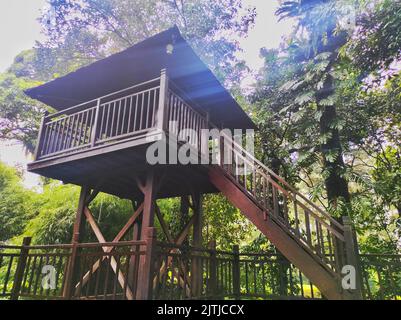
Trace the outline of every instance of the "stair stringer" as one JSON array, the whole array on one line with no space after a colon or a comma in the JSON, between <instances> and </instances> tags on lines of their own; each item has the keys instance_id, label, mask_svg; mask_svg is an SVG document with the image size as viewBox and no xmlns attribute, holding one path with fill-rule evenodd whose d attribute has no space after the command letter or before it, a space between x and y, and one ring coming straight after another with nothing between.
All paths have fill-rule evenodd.
<instances>
[{"instance_id":1,"label":"stair stringer","mask_svg":"<svg viewBox=\"0 0 401 320\"><path fill-rule=\"evenodd\" d=\"M265 216L263 210L252 201L219 167L209 167L209 178L213 185L236 207L256 226L287 259L303 272L310 281L317 286L323 295L328 299L337 300L352 299L350 295L340 287L339 279L331 272L314 258L310 252L309 252L287 232L268 215L265 221Z\"/></svg>"}]
</instances>

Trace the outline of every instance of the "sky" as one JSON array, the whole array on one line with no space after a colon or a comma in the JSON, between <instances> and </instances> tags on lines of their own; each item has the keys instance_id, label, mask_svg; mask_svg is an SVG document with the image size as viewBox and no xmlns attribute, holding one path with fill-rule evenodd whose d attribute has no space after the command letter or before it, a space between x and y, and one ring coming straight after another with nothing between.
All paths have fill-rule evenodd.
<instances>
[{"instance_id":1,"label":"sky","mask_svg":"<svg viewBox=\"0 0 401 320\"><path fill-rule=\"evenodd\" d=\"M40 25L37 19L40 15L40 11L46 4L46 0L0 0L0 43L5 44L1 47L0 54L0 72L4 72L12 63L15 56L22 51L32 48L37 40L44 39L40 32ZM240 44L243 51L238 55L244 59L249 67L253 70L257 70L264 64L259 55L261 47L274 48L278 47L282 36L288 35L291 30L291 22L278 22L274 14L278 4L278 0L243 0L245 4L248 4L256 7L257 15L254 27L250 31L247 37L240 40ZM0 142L0 160L10 165L25 167L32 159L26 156L21 145L16 142ZM26 173L24 182L27 187L33 187L37 185L39 181L37 175Z\"/></svg>"}]
</instances>

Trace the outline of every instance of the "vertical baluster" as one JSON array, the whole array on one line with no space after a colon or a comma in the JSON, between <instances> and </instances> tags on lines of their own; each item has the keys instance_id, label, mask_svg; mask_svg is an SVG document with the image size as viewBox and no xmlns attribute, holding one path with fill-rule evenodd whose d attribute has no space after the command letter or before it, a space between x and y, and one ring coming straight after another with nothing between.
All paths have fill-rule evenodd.
<instances>
[{"instance_id":1,"label":"vertical baluster","mask_svg":"<svg viewBox=\"0 0 401 320\"><path fill-rule=\"evenodd\" d=\"M37 156L39 157L45 155L46 155L46 149L48 148L50 131L48 123L43 125L44 134L43 138L43 142L41 146L39 145L38 144L38 148L39 146Z\"/></svg>"},{"instance_id":2,"label":"vertical baluster","mask_svg":"<svg viewBox=\"0 0 401 320\"><path fill-rule=\"evenodd\" d=\"M288 212L288 197L283 192L283 209L284 223L288 226L290 226L290 224Z\"/></svg>"},{"instance_id":3,"label":"vertical baluster","mask_svg":"<svg viewBox=\"0 0 401 320\"><path fill-rule=\"evenodd\" d=\"M67 145L67 149L70 149L72 146L74 130L75 122L75 114L74 114L70 116L69 131L69 135Z\"/></svg>"},{"instance_id":4,"label":"vertical baluster","mask_svg":"<svg viewBox=\"0 0 401 320\"><path fill-rule=\"evenodd\" d=\"M79 147L82 143L82 133L84 117L84 113L80 112L79 115L79 124L77 132L77 147Z\"/></svg>"},{"instance_id":5,"label":"vertical baluster","mask_svg":"<svg viewBox=\"0 0 401 320\"><path fill-rule=\"evenodd\" d=\"M315 222L316 238L317 243L315 249L316 250L316 254L321 256L322 257L323 257L322 252L322 247L320 233L319 227L319 223L318 219L315 218Z\"/></svg>"},{"instance_id":6,"label":"vertical baluster","mask_svg":"<svg viewBox=\"0 0 401 320\"><path fill-rule=\"evenodd\" d=\"M117 100L119 101L115 101L116 107L117 108L116 115L117 113L116 122L116 127L115 136L119 136L120 134L120 128L121 112L121 100Z\"/></svg>"},{"instance_id":7,"label":"vertical baluster","mask_svg":"<svg viewBox=\"0 0 401 320\"><path fill-rule=\"evenodd\" d=\"M110 121L111 107L110 103L109 103L106 104L105 102L104 107L107 111L106 110L107 115L105 119L104 137L106 139L110 137Z\"/></svg>"},{"instance_id":8,"label":"vertical baluster","mask_svg":"<svg viewBox=\"0 0 401 320\"><path fill-rule=\"evenodd\" d=\"M139 130L145 129L144 128L143 124L144 112L145 96L145 94L143 93L141 93L141 97L140 114L140 123Z\"/></svg>"},{"instance_id":9,"label":"vertical baluster","mask_svg":"<svg viewBox=\"0 0 401 320\"><path fill-rule=\"evenodd\" d=\"M135 96L130 96L132 97L127 98L126 104L128 108L128 116L127 129L126 133L131 133L131 127L132 111L132 101L134 97Z\"/></svg>"},{"instance_id":10,"label":"vertical baluster","mask_svg":"<svg viewBox=\"0 0 401 320\"><path fill-rule=\"evenodd\" d=\"M147 94L147 103L146 112L145 125L145 129L149 128L150 127L149 125L150 109L150 99L151 101L150 91L148 91L144 93Z\"/></svg>"},{"instance_id":11,"label":"vertical baluster","mask_svg":"<svg viewBox=\"0 0 401 320\"><path fill-rule=\"evenodd\" d=\"M297 201L297 196L294 192L293 194L294 209L294 213L295 221L296 234L299 238L300 237L299 222L298 210Z\"/></svg>"},{"instance_id":12,"label":"vertical baluster","mask_svg":"<svg viewBox=\"0 0 401 320\"><path fill-rule=\"evenodd\" d=\"M137 122L139 121L138 116L138 108L140 95L135 95L135 106L134 117L134 121L133 132L137 131ZM139 128L138 131L140 128L139 126Z\"/></svg>"},{"instance_id":13,"label":"vertical baluster","mask_svg":"<svg viewBox=\"0 0 401 320\"><path fill-rule=\"evenodd\" d=\"M111 123L109 124L111 125L110 130L110 138L115 137L116 135L115 131L116 111L116 102L113 102L109 105L111 106L112 104L112 116L110 120Z\"/></svg>"},{"instance_id":14,"label":"vertical baluster","mask_svg":"<svg viewBox=\"0 0 401 320\"><path fill-rule=\"evenodd\" d=\"M128 97L122 100L123 105L123 109L122 114L123 114L122 119L122 125L121 134L125 134L129 131L127 130L129 129L125 130L125 126L127 117L127 109Z\"/></svg>"},{"instance_id":15,"label":"vertical baluster","mask_svg":"<svg viewBox=\"0 0 401 320\"><path fill-rule=\"evenodd\" d=\"M272 184L272 188L273 204L273 211L275 216L278 217L279 217L279 206L278 199L277 190L276 186Z\"/></svg>"},{"instance_id":16,"label":"vertical baluster","mask_svg":"<svg viewBox=\"0 0 401 320\"><path fill-rule=\"evenodd\" d=\"M69 130L71 115L70 115L66 118L65 122L64 135L63 141L62 150L64 150L68 149L67 143L68 145Z\"/></svg>"},{"instance_id":17,"label":"vertical baluster","mask_svg":"<svg viewBox=\"0 0 401 320\"><path fill-rule=\"evenodd\" d=\"M179 111L178 107L175 103L175 99L171 92L170 93L170 100L171 108L173 111L173 113L172 120L176 122L172 129L173 133L178 137L179 127Z\"/></svg>"},{"instance_id":18,"label":"vertical baluster","mask_svg":"<svg viewBox=\"0 0 401 320\"><path fill-rule=\"evenodd\" d=\"M53 125L55 123L50 123L52 124L47 124L48 130L47 136L48 136L46 143L46 145L44 147L43 155L46 155L50 153L52 140L53 138L53 132L54 134Z\"/></svg>"},{"instance_id":19,"label":"vertical baluster","mask_svg":"<svg viewBox=\"0 0 401 320\"><path fill-rule=\"evenodd\" d=\"M75 121L73 132L72 148L73 147L75 147L77 145L78 137L79 118L80 115L78 114L77 113L74 117L74 123Z\"/></svg>"},{"instance_id":20,"label":"vertical baluster","mask_svg":"<svg viewBox=\"0 0 401 320\"><path fill-rule=\"evenodd\" d=\"M157 98L158 96L158 90L156 89L154 89L152 90L153 94L153 99L152 114L151 127L155 127L156 123L156 121L157 111L156 113L158 100ZM168 102L167 104L167 108L170 109L170 106ZM167 95L167 99L169 99L169 95Z\"/></svg>"},{"instance_id":21,"label":"vertical baluster","mask_svg":"<svg viewBox=\"0 0 401 320\"><path fill-rule=\"evenodd\" d=\"M52 124L52 136L48 154L54 153L55 151L55 145L57 138L57 130L58 122L56 119Z\"/></svg>"},{"instance_id":22,"label":"vertical baluster","mask_svg":"<svg viewBox=\"0 0 401 320\"><path fill-rule=\"evenodd\" d=\"M59 151L60 143L62 136L62 126L63 118L58 120L58 126L56 138L55 148L54 152L58 152Z\"/></svg>"},{"instance_id":23,"label":"vertical baluster","mask_svg":"<svg viewBox=\"0 0 401 320\"><path fill-rule=\"evenodd\" d=\"M262 181L263 187L262 185L263 191L263 203L265 211L267 208L268 210L268 202L267 204L268 200L267 187L268 182L266 178L264 177L262 177Z\"/></svg>"},{"instance_id":24,"label":"vertical baluster","mask_svg":"<svg viewBox=\"0 0 401 320\"><path fill-rule=\"evenodd\" d=\"M326 229L326 234L328 250L329 257L330 263L333 267L335 267L334 262L332 242L331 241L330 230L328 229Z\"/></svg>"},{"instance_id":25,"label":"vertical baluster","mask_svg":"<svg viewBox=\"0 0 401 320\"><path fill-rule=\"evenodd\" d=\"M54 127L54 134L53 138L52 147L51 153L53 153L57 152L57 146L59 135L60 120L56 120Z\"/></svg>"},{"instance_id":26,"label":"vertical baluster","mask_svg":"<svg viewBox=\"0 0 401 320\"><path fill-rule=\"evenodd\" d=\"M307 239L307 243L308 243L311 248L312 246L312 242L311 233L310 224L309 211L305 209L304 208L305 222L306 233Z\"/></svg>"},{"instance_id":27,"label":"vertical baluster","mask_svg":"<svg viewBox=\"0 0 401 320\"><path fill-rule=\"evenodd\" d=\"M62 151L63 149L65 137L66 123L68 117L64 117L61 121L60 139L59 140L58 151Z\"/></svg>"},{"instance_id":28,"label":"vertical baluster","mask_svg":"<svg viewBox=\"0 0 401 320\"><path fill-rule=\"evenodd\" d=\"M84 113L86 114L85 125L84 136L84 140L83 144L87 144L90 142L89 137L90 130L90 126L92 119L92 113L93 109L89 109Z\"/></svg>"}]
</instances>

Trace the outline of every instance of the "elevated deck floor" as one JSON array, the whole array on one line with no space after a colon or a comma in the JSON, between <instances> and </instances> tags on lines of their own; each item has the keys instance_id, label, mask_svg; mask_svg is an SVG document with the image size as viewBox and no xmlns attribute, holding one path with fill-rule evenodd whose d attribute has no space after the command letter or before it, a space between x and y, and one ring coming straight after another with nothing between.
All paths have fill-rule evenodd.
<instances>
[{"instance_id":1,"label":"elevated deck floor","mask_svg":"<svg viewBox=\"0 0 401 320\"><path fill-rule=\"evenodd\" d=\"M157 197L162 198L190 195L194 192L207 193L214 193L218 190L210 183L205 166L199 165L149 165L146 159L146 151L149 144L148 140L143 139L129 142L124 141L119 144L94 150L90 149L79 152L33 162L28 165L28 171L39 174L46 177L81 186L86 185L103 192L127 199L139 198L142 194L137 185L137 178L142 179L146 173L153 169L162 180Z\"/></svg>"}]
</instances>

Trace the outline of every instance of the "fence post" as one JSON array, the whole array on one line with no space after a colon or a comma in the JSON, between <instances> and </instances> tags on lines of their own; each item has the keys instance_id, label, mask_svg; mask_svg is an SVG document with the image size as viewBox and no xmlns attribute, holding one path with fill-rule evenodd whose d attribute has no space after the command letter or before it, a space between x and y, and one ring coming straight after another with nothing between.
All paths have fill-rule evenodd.
<instances>
[{"instance_id":1,"label":"fence post","mask_svg":"<svg viewBox=\"0 0 401 320\"><path fill-rule=\"evenodd\" d=\"M24 238L23 239L23 243L21 249L19 258L15 274L13 286L11 295L10 300L18 300L20 293L23 278L27 259L29 251L29 246L31 242L32 237L26 237Z\"/></svg>"},{"instance_id":2,"label":"fence post","mask_svg":"<svg viewBox=\"0 0 401 320\"><path fill-rule=\"evenodd\" d=\"M233 249L233 264L232 268L233 278L233 292L236 300L240 300L241 296L240 287L240 265L239 246L234 244Z\"/></svg>"},{"instance_id":3,"label":"fence post","mask_svg":"<svg viewBox=\"0 0 401 320\"><path fill-rule=\"evenodd\" d=\"M157 239L156 236L156 228L152 227L148 227L146 231L147 232L145 240L146 240L146 248L145 253L139 263L138 278L136 297L137 300L152 300L152 295L154 268L154 259Z\"/></svg>"},{"instance_id":4,"label":"fence post","mask_svg":"<svg viewBox=\"0 0 401 320\"><path fill-rule=\"evenodd\" d=\"M217 269L216 248L216 241L212 240L213 241L210 241L208 245L208 249L210 250L210 262L209 266L210 268L209 272L208 287L208 296L215 298L217 294Z\"/></svg>"},{"instance_id":5,"label":"fence post","mask_svg":"<svg viewBox=\"0 0 401 320\"><path fill-rule=\"evenodd\" d=\"M346 264L355 267L355 272L356 280L355 278L356 289L352 291L352 295L355 300L362 300L362 291L361 284L362 286L361 275L361 270L359 260L359 252L357 243L356 238L350 217L346 216L342 217L344 228L345 251L346 259Z\"/></svg>"}]
</instances>

